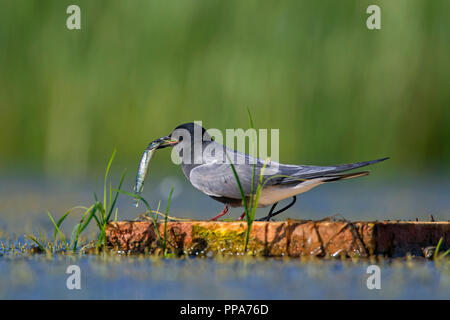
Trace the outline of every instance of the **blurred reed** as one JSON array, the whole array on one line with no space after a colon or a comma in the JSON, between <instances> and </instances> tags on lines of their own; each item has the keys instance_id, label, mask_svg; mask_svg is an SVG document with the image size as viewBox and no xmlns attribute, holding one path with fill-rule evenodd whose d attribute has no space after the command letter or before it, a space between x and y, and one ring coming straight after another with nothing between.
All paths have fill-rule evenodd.
<instances>
[{"instance_id":1,"label":"blurred reed","mask_svg":"<svg viewBox=\"0 0 450 320\"><path fill-rule=\"evenodd\" d=\"M65 25L68 1L1 0L0 21L0 167L4 170L15 167L24 167L37 172L82 176L98 165L102 166L115 145L118 150L117 162L134 167L148 142L168 133L178 124L201 119L206 127L227 128L248 127L246 110L249 106L258 128L280 128L280 159L287 163L330 164L391 156L390 170L406 169L449 168L450 36L450 2L445 0L347 1L306 1L292 0L270 1L219 1L99 1L80 0L82 27L81 31L68 31ZM382 29L374 32L366 28L366 7L374 2L382 8ZM169 155L155 157L155 163L169 160Z\"/></svg>"}]
</instances>

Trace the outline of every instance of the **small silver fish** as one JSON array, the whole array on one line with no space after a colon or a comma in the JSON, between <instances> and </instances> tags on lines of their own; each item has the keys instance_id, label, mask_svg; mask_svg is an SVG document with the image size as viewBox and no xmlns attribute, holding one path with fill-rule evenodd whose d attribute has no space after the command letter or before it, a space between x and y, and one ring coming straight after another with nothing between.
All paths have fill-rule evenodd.
<instances>
[{"instance_id":1,"label":"small silver fish","mask_svg":"<svg viewBox=\"0 0 450 320\"><path fill-rule=\"evenodd\" d=\"M144 183L148 170L150 162L151 159L155 151L162 142L162 141L158 142L152 142L145 150L141 158L136 179L135 192L135 194L139 195L143 192ZM135 206L138 207L139 201L140 200L136 199Z\"/></svg>"}]
</instances>

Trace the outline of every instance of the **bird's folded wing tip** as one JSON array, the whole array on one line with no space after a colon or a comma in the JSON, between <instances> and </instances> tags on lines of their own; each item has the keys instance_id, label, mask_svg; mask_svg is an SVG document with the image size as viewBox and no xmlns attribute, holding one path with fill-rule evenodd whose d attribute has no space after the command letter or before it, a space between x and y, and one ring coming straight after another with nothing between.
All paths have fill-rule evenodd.
<instances>
[{"instance_id":1,"label":"bird's folded wing tip","mask_svg":"<svg viewBox=\"0 0 450 320\"><path fill-rule=\"evenodd\" d=\"M390 157L382 157L384 158L380 158L372 161L374 163L380 162L390 159Z\"/></svg>"}]
</instances>

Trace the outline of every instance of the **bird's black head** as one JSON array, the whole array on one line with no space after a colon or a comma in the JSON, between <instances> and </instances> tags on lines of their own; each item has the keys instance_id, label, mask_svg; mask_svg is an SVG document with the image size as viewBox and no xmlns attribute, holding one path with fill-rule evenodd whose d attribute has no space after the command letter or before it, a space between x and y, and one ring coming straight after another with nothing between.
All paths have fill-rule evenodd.
<instances>
[{"instance_id":1,"label":"bird's black head","mask_svg":"<svg viewBox=\"0 0 450 320\"><path fill-rule=\"evenodd\" d=\"M200 125L196 123L191 122L189 123L181 124L174 129L170 135L154 140L151 144L156 143L160 143L157 149L160 149L175 145L184 142L185 144L188 138L190 142L189 144L192 144L196 141L210 141L213 139L206 133L206 129Z\"/></svg>"},{"instance_id":2,"label":"bird's black head","mask_svg":"<svg viewBox=\"0 0 450 320\"><path fill-rule=\"evenodd\" d=\"M205 128L204 128L198 123L191 122L189 123L181 124L175 128L171 134L172 140L176 140L180 143L186 144L186 139L189 139L191 145L197 142L203 142L212 140L211 136L207 133Z\"/></svg>"},{"instance_id":3,"label":"bird's black head","mask_svg":"<svg viewBox=\"0 0 450 320\"><path fill-rule=\"evenodd\" d=\"M200 132L202 136L205 134L206 130L205 128L198 124L197 123L189 122L190 123L185 123L180 125L176 127L173 131L174 132L178 130L183 129L190 133L189 134L193 135L195 133Z\"/></svg>"}]
</instances>

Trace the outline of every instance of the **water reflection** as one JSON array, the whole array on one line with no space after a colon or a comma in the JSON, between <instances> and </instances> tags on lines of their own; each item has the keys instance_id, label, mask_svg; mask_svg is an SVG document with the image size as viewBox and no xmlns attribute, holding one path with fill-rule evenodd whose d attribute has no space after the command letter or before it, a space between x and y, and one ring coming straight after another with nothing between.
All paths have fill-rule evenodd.
<instances>
[{"instance_id":1,"label":"water reflection","mask_svg":"<svg viewBox=\"0 0 450 320\"><path fill-rule=\"evenodd\" d=\"M349 220L382 220L386 219L429 220L431 213L436 220L450 220L450 199L448 195L450 188L450 182L442 178L433 176L398 179L374 179L370 176L365 178L327 184L299 196L296 205L284 214L281 218L320 219L339 213ZM47 209L57 218L70 208L77 205L87 205L93 203L93 192L102 195L102 182L71 183L36 179L4 179L0 180L0 229L13 233L38 232L52 229L46 213ZM207 219L221 211L222 205L192 187L180 173L180 176L158 177L155 173L146 184L143 195L155 209L160 200L161 208L165 208L166 201L171 187L175 188L173 200L171 204L171 215L184 218ZM120 195L118 204L119 212L119 219L133 219L143 212L143 205L136 209L131 198L125 195ZM237 218L242 212L242 208L232 208L227 218ZM133 190L133 180L129 177L122 188L129 191ZM257 217L267 214L268 207L257 210ZM73 223L78 218L75 213ZM71 223L70 218L67 223Z\"/></svg>"},{"instance_id":2,"label":"water reflection","mask_svg":"<svg viewBox=\"0 0 450 320\"><path fill-rule=\"evenodd\" d=\"M77 259L61 257L48 260L42 257L28 259L17 259L12 263L6 259L0 259L0 298L87 299L356 299L395 298L410 299L427 298L448 299L450 290L450 270L448 265L437 267L431 262L380 262L382 278L380 290L368 290L366 283L368 262L315 261L303 262L299 260L253 259L228 259L224 260L208 259L160 260L147 258L119 257L113 258L85 257ZM66 268L73 263L80 266L82 274L81 290L68 290L65 285L67 277Z\"/></svg>"}]
</instances>

